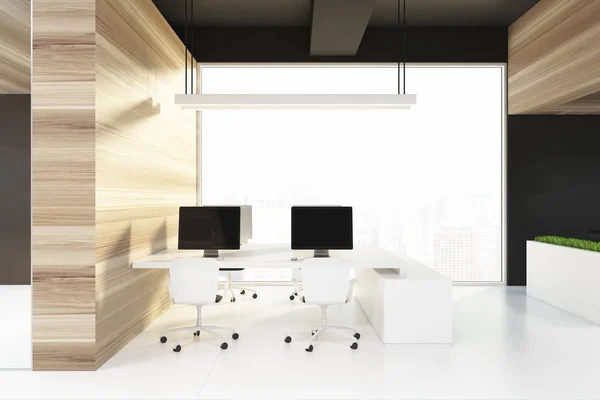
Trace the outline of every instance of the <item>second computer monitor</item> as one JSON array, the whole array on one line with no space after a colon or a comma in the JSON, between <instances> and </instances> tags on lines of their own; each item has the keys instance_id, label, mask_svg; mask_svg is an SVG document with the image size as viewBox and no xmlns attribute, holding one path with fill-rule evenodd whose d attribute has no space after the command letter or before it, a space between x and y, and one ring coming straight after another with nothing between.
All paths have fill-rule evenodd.
<instances>
[{"instance_id":1,"label":"second computer monitor","mask_svg":"<svg viewBox=\"0 0 600 400\"><path fill-rule=\"evenodd\" d=\"M240 207L180 207L179 218L179 227L178 248L182 250L205 250L205 256L214 257L218 256L218 250L235 249L240 249Z\"/></svg>"},{"instance_id":2,"label":"second computer monitor","mask_svg":"<svg viewBox=\"0 0 600 400\"><path fill-rule=\"evenodd\" d=\"M328 250L348 250L353 249L353 236L352 207L334 206L293 206L291 213L291 245L293 250L315 250L315 257L328 257Z\"/></svg>"}]
</instances>

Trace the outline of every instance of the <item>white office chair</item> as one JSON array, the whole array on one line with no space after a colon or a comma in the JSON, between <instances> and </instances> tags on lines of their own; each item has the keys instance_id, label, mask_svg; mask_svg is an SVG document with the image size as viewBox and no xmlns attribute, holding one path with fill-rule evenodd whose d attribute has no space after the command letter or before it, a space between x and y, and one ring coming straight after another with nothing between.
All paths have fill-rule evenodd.
<instances>
[{"instance_id":1,"label":"white office chair","mask_svg":"<svg viewBox=\"0 0 600 400\"><path fill-rule=\"evenodd\" d=\"M167 330L161 334L160 343L167 343L166 333L182 331L186 332L185 336L180 337L172 350L180 353L182 341L193 336L198 338L203 331L218 336L222 341L220 347L224 350L228 348L228 341L226 337L219 334L218 331L227 331L235 341L239 338L239 334L233 329L225 327L202 325L201 310L204 305L219 303L223 297L217 294L218 274L218 264L216 260L212 260L193 258L179 258L174 260L170 269L170 280L166 282L169 288L169 294L175 304L185 304L197 306L197 321L196 325ZM214 265L210 265L210 261L213 261Z\"/></svg>"},{"instance_id":2,"label":"white office chair","mask_svg":"<svg viewBox=\"0 0 600 400\"><path fill-rule=\"evenodd\" d=\"M317 329L312 331L313 336L308 343L305 349L308 352L312 352L314 348L313 343L319 339L320 335L327 331L331 331L344 336L352 340L350 347L352 349L357 349L360 335L356 330L350 327L328 325L327 320L327 306L346 303L351 299L354 280L350 280L350 273L351 267L348 267L344 261L332 259L327 260L311 259L305 259L302 263L302 293L299 293L299 297L305 304L315 304L320 306L322 311L322 325ZM289 334L285 339L285 343L290 343L293 339Z\"/></svg>"},{"instance_id":3,"label":"white office chair","mask_svg":"<svg viewBox=\"0 0 600 400\"><path fill-rule=\"evenodd\" d=\"M230 293L230 302L235 302L236 300L234 289L239 291L242 296L247 292L252 293L252 298L255 299L258 297L256 290L245 287L239 286L234 284L232 278L232 272L238 272L244 270L244 268L221 268L220 271L228 273L228 279L224 286L224 291L223 295L227 297L227 293Z\"/></svg>"}]
</instances>

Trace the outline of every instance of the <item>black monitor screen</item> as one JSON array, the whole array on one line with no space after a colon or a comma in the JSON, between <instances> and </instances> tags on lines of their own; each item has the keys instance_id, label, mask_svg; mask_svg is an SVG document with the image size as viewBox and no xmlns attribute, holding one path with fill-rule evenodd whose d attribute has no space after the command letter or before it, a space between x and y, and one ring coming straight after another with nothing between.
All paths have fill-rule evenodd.
<instances>
[{"instance_id":1,"label":"black monitor screen","mask_svg":"<svg viewBox=\"0 0 600 400\"><path fill-rule=\"evenodd\" d=\"M301 250L319 250L352 249L353 245L352 207L343 207L339 206L327 207L308 207L294 206L292 209L292 218L291 222L292 228L291 241L292 249Z\"/></svg>"},{"instance_id":2,"label":"black monitor screen","mask_svg":"<svg viewBox=\"0 0 600 400\"><path fill-rule=\"evenodd\" d=\"M184 250L199 250L240 249L240 207L180 207L179 214L179 225L178 248Z\"/></svg>"}]
</instances>

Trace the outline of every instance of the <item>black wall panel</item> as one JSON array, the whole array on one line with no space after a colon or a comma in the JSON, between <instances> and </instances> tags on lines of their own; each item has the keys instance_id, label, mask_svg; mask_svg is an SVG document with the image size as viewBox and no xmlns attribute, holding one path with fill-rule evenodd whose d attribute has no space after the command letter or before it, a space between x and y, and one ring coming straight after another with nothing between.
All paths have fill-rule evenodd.
<instances>
[{"instance_id":1,"label":"black wall panel","mask_svg":"<svg viewBox=\"0 0 600 400\"><path fill-rule=\"evenodd\" d=\"M588 231L600 229L600 116L510 115L508 119L507 134L507 275L508 285L526 285L526 240L530 240L539 235L553 235L589 239Z\"/></svg>"},{"instance_id":2,"label":"black wall panel","mask_svg":"<svg viewBox=\"0 0 600 400\"><path fill-rule=\"evenodd\" d=\"M17 285L30 284L31 256L30 246L31 242L31 173L30 162L31 158L30 95L11 95L0 95L0 285Z\"/></svg>"}]
</instances>

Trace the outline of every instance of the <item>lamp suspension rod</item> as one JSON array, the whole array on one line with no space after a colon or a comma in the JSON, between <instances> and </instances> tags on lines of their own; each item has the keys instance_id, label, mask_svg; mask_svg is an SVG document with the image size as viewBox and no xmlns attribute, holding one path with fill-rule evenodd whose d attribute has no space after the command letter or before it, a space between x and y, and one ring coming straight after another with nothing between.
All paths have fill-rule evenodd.
<instances>
[{"instance_id":1,"label":"lamp suspension rod","mask_svg":"<svg viewBox=\"0 0 600 400\"><path fill-rule=\"evenodd\" d=\"M195 91L194 88L194 0L191 0L191 52L190 56L191 82L191 92L193 95Z\"/></svg>"},{"instance_id":2,"label":"lamp suspension rod","mask_svg":"<svg viewBox=\"0 0 600 400\"><path fill-rule=\"evenodd\" d=\"M400 74L400 47L398 42L397 44L396 54L397 56L397 75L398 95L400 95L401 84L400 83L401 79ZM398 31L399 33L400 28L400 0L398 0L397 3L397 27ZM400 34L398 33L398 37L398 39Z\"/></svg>"},{"instance_id":3,"label":"lamp suspension rod","mask_svg":"<svg viewBox=\"0 0 600 400\"><path fill-rule=\"evenodd\" d=\"M403 27L404 32L403 37L403 51L404 55L403 72L403 94L406 94L406 38L407 34L406 17L406 0L403 0Z\"/></svg>"},{"instance_id":4,"label":"lamp suspension rod","mask_svg":"<svg viewBox=\"0 0 600 400\"><path fill-rule=\"evenodd\" d=\"M188 0L185 0L184 25L184 39L185 67L185 93L187 96L188 92L187 71L188 62L187 53L187 35L188 31L187 22L188 18L187 14L188 8Z\"/></svg>"}]
</instances>

